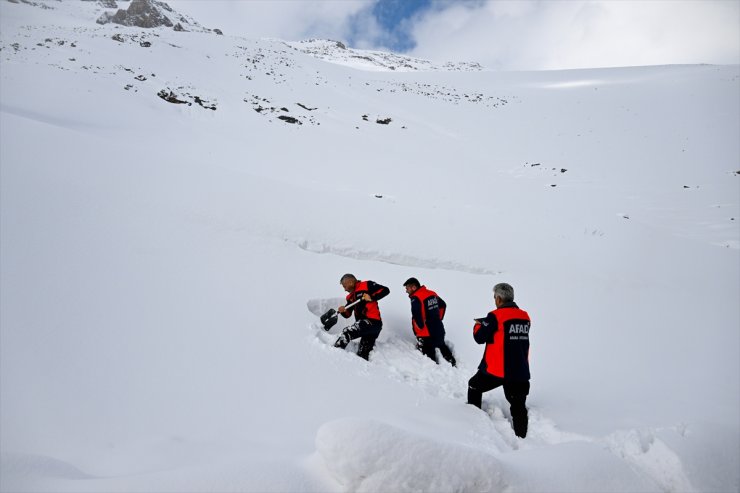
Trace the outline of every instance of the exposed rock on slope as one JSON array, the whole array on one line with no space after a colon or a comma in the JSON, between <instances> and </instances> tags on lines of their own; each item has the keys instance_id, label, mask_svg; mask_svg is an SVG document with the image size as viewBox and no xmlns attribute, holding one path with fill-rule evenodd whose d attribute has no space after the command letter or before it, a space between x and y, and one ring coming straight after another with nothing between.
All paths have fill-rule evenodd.
<instances>
[{"instance_id":1,"label":"exposed rock on slope","mask_svg":"<svg viewBox=\"0 0 740 493\"><path fill-rule=\"evenodd\" d=\"M156 0L132 0L127 10L119 9L115 14L105 13L96 21L100 24L113 23L128 26L132 26L144 28L152 28L164 26L169 27L180 26L179 30L188 30L183 27L188 26L202 31L202 27L195 21L173 10L167 3Z\"/></svg>"},{"instance_id":2,"label":"exposed rock on slope","mask_svg":"<svg viewBox=\"0 0 740 493\"><path fill-rule=\"evenodd\" d=\"M483 68L477 63L469 62L447 63L441 64L422 59L386 52L351 49L339 41L316 39L310 39L305 41L295 42L286 42L287 45L296 50L330 62L378 71L410 71L423 70L466 71L479 71Z\"/></svg>"}]
</instances>

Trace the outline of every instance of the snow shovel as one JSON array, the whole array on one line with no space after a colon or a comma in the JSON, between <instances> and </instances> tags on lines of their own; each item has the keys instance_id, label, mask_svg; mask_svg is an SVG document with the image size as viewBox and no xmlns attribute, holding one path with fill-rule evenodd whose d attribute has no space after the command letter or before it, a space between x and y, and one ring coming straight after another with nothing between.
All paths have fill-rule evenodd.
<instances>
[{"instance_id":1,"label":"snow shovel","mask_svg":"<svg viewBox=\"0 0 740 493\"><path fill-rule=\"evenodd\" d=\"M321 322L325 331L329 331L338 321L338 312L334 309L330 309L320 317ZM359 303L362 299L361 298L351 303L346 305L345 304L345 308L349 308Z\"/></svg>"}]
</instances>

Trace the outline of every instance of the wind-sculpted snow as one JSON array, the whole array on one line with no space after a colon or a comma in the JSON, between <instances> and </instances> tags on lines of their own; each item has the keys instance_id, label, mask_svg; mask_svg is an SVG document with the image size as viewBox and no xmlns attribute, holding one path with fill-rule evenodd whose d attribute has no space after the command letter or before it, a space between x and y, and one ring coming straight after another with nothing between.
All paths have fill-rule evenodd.
<instances>
[{"instance_id":1,"label":"wind-sculpted snow","mask_svg":"<svg viewBox=\"0 0 740 493\"><path fill-rule=\"evenodd\" d=\"M89 479L94 477L83 472L72 464L50 457L44 456L15 454L2 454L0 460L2 465L1 469L4 473L19 477L57 478L74 480Z\"/></svg>"},{"instance_id":2,"label":"wind-sculpted snow","mask_svg":"<svg viewBox=\"0 0 740 493\"><path fill-rule=\"evenodd\" d=\"M651 430L638 430L619 431L607 436L606 441L611 451L635 466L657 482L664 491L687 492L697 491L691 484L685 473L681 460L668 446L665 442L657 437L655 432Z\"/></svg>"},{"instance_id":3,"label":"wind-sculpted snow","mask_svg":"<svg viewBox=\"0 0 740 493\"><path fill-rule=\"evenodd\" d=\"M404 430L376 421L356 419L344 419L324 424L317 432L316 441L317 450L328 470L341 485L344 491L361 492L482 492L505 491L508 485L504 481L500 464L493 456L481 451L454 444L445 444L412 434Z\"/></svg>"},{"instance_id":4,"label":"wind-sculpted snow","mask_svg":"<svg viewBox=\"0 0 740 493\"><path fill-rule=\"evenodd\" d=\"M400 253L392 253L375 250L365 250L351 247L337 246L306 240L287 240L295 243L300 248L309 252L321 254L331 254L361 260L370 260L410 267L420 267L434 269L442 269L480 275L497 275L503 273L488 268L468 265L458 262L440 259L426 258Z\"/></svg>"},{"instance_id":5,"label":"wind-sculpted snow","mask_svg":"<svg viewBox=\"0 0 740 493\"><path fill-rule=\"evenodd\" d=\"M26 454L20 454L2 453L0 457L0 490L4 492L19 491L31 491L35 488L49 482L58 481L70 481L74 482L94 479L94 477L85 473L72 464L52 457Z\"/></svg>"}]
</instances>

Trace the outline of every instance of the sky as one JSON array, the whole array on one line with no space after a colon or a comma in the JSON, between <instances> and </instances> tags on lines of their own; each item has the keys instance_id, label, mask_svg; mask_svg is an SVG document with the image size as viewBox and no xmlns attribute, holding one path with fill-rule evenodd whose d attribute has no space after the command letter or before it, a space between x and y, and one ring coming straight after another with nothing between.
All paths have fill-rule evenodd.
<instances>
[{"instance_id":1,"label":"sky","mask_svg":"<svg viewBox=\"0 0 740 493\"><path fill-rule=\"evenodd\" d=\"M271 37L294 41L311 38L327 38L341 41L354 48L392 51L439 61L475 61L493 70L537 70L671 64L740 64L740 2L736 0L600 0L596 1L562 0L219 0L169 0L172 6L193 16L206 26L222 28L232 34L256 37Z\"/></svg>"}]
</instances>

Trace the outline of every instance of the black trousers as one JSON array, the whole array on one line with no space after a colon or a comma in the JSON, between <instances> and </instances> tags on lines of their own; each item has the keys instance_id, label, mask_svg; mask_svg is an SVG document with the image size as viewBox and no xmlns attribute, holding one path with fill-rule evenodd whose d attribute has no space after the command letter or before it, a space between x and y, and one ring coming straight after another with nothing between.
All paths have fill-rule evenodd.
<instances>
[{"instance_id":1,"label":"black trousers","mask_svg":"<svg viewBox=\"0 0 740 493\"><path fill-rule=\"evenodd\" d=\"M519 437L523 438L527 435L528 421L528 414L526 406L526 399L530 389L530 385L529 381L510 381L496 377L482 370L480 370L469 380L468 393L468 403L481 409L482 397L483 393L494 389L503 385L504 395L510 405L510 410L512 418L512 423L515 433Z\"/></svg>"},{"instance_id":2,"label":"black trousers","mask_svg":"<svg viewBox=\"0 0 740 493\"><path fill-rule=\"evenodd\" d=\"M343 329L341 334L335 343L335 347L346 348L350 341L359 338L360 340L357 355L366 360L369 360L369 354L374 348L375 343L382 329L382 320L362 319Z\"/></svg>"},{"instance_id":3,"label":"black trousers","mask_svg":"<svg viewBox=\"0 0 740 493\"><path fill-rule=\"evenodd\" d=\"M436 349L439 348L442 357L454 367L456 366L456 361L451 350L447 345L443 337L417 337L417 349L436 363L438 363L436 352Z\"/></svg>"}]
</instances>

